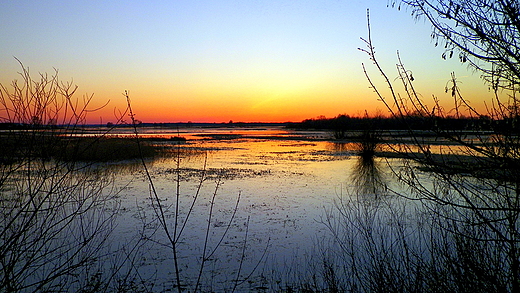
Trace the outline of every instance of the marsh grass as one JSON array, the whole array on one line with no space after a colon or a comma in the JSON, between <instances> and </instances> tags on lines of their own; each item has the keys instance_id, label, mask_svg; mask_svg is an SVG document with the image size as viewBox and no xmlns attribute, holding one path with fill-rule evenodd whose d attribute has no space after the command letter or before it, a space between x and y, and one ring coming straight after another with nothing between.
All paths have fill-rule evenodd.
<instances>
[{"instance_id":1,"label":"marsh grass","mask_svg":"<svg viewBox=\"0 0 520 293\"><path fill-rule=\"evenodd\" d=\"M89 137L87 138L71 138L64 142L63 152L55 154L58 158L67 161L99 161L103 162L112 161L119 161L137 159L141 157L150 158L155 157L160 152L150 143L141 143L140 150L134 138L110 137Z\"/></svg>"},{"instance_id":2,"label":"marsh grass","mask_svg":"<svg viewBox=\"0 0 520 293\"><path fill-rule=\"evenodd\" d=\"M55 159L63 161L77 161L102 162L119 161L137 159L143 156L146 158L152 158L162 153L160 148L153 145L152 142L143 142L140 151L134 138L100 136L92 137L68 137L62 133L50 131L38 131L36 134L31 132L13 132L0 135L0 149L2 149L0 156L0 163L7 164L11 164L30 155L36 157L47 160L51 159Z\"/></svg>"}]
</instances>

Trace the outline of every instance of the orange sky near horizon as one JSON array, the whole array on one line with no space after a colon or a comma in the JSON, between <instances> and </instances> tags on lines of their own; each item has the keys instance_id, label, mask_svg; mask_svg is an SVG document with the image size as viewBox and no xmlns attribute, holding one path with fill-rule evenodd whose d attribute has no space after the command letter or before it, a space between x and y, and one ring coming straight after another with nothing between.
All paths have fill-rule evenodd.
<instances>
[{"instance_id":1,"label":"orange sky near horizon","mask_svg":"<svg viewBox=\"0 0 520 293\"><path fill-rule=\"evenodd\" d=\"M0 83L7 87L13 79L18 79L19 65L14 56L30 69L34 78L40 72L52 74L54 68L59 70L60 80L78 85L77 98L94 94L90 110L110 102L105 108L88 114L88 123L116 122L116 116L126 108L125 90L129 91L135 118L145 122L296 122L320 116L333 117L341 114L356 115L388 113L370 86L360 64L365 63L371 76L383 92L387 88L365 54L357 49L365 45L359 38L367 35L366 12L370 8L373 41L381 64L390 78L395 78L396 51L399 50L402 60L414 74L416 88L427 102L434 94L450 109L451 97L443 91L451 72L456 72L463 94L478 108L484 111L483 102L493 97L477 75L455 60L441 60L442 48L435 48L430 40L431 27L423 21L414 20L409 11L388 7L379 0L357 1L287 1L261 0L249 2L226 0L215 2L206 0L188 1L116 1L109 3L100 0L63 2L52 0L45 3L33 0L0 3L0 62Z\"/></svg>"},{"instance_id":2,"label":"orange sky near horizon","mask_svg":"<svg viewBox=\"0 0 520 293\"><path fill-rule=\"evenodd\" d=\"M336 77L330 76L331 83L320 83L310 80L301 85L288 87L265 87L265 83L242 88L210 85L198 85L191 88L184 88L167 91L129 90L129 95L135 118L145 122L198 122L207 123L232 121L237 122L296 122L320 116L331 118L341 114L353 116L376 115L386 115L390 113L371 88L365 76L359 74L355 80L340 80ZM425 102L432 105L434 95L448 111L454 107L452 97L444 89L450 77L447 72L445 78L439 76L436 80L432 80L432 75L425 72L413 72L416 79L414 84ZM456 76L462 93L474 107L482 113L486 113L484 101L493 100L493 95L477 75ZM106 107L89 115L89 123L103 123L116 121L116 116L126 108L126 100L123 93L110 92L105 93L100 89L101 94L95 94L96 103L105 102L104 96L114 96ZM387 99L391 98L386 86L374 70L371 76ZM394 82L399 90L399 82ZM344 73L336 76L348 76ZM389 71L389 75L397 73Z\"/></svg>"}]
</instances>

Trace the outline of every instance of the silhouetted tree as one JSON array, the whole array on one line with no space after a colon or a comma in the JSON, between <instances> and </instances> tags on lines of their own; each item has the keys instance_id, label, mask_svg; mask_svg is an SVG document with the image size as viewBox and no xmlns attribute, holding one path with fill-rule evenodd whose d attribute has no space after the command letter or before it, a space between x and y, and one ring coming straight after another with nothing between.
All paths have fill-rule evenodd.
<instances>
[{"instance_id":1,"label":"silhouetted tree","mask_svg":"<svg viewBox=\"0 0 520 293\"><path fill-rule=\"evenodd\" d=\"M493 89L503 88L508 89L517 89L520 81L520 2L515 0L403 0L402 3L412 8L412 15L418 18L424 18L433 25L432 37L436 45L444 46L445 50L441 56L445 59L457 56L461 62L467 62L470 66L483 73L483 77ZM401 5L394 1L391 5Z\"/></svg>"},{"instance_id":2,"label":"silhouetted tree","mask_svg":"<svg viewBox=\"0 0 520 293\"><path fill-rule=\"evenodd\" d=\"M436 97L431 103L425 102L415 87L412 71L405 67L398 53L397 79L390 78L377 59L369 30L365 51L382 77L382 81L378 82L365 71L372 88L394 117L403 121L408 127L411 140L399 144L394 150L407 159L402 166L393 168L393 173L411 190L407 197L421 202L424 210L429 212L429 243L420 245L421 249L410 253L410 242L405 238L400 239L402 254L394 256L390 261L397 261L403 258L410 262L407 279L415 279L415 287L399 288L400 292L418 290L422 291L495 292L520 292L520 138L518 134L518 95L520 76L520 29L519 14L520 2L507 0L447 1L414 0L398 2L412 8L412 15L426 18L433 26L433 39L443 43L446 50L442 57L450 59L456 52L462 62L467 62L483 76L491 91L487 110L483 113L472 107L467 98L462 96L454 73L445 89L454 101L451 109L444 108ZM441 150L434 150L434 142L421 136L410 123L409 116L415 117L415 121L431 126L430 130L446 142ZM455 130L439 122L462 117L474 119L478 122L465 130ZM399 264L388 265L388 270L381 271L383 284L394 285L399 277ZM381 83L388 91L381 90Z\"/></svg>"}]
</instances>

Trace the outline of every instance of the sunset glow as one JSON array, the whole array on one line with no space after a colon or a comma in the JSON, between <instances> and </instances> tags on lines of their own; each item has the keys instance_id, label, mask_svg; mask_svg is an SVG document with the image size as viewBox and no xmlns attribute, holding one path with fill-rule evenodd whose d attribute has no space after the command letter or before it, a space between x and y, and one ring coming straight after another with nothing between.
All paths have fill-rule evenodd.
<instances>
[{"instance_id":1,"label":"sunset glow","mask_svg":"<svg viewBox=\"0 0 520 293\"><path fill-rule=\"evenodd\" d=\"M380 61L391 77L395 77L396 50L400 51L403 60L417 78L417 89L426 99L434 95L442 99L451 100L443 90L451 72L456 72L462 82L462 90L468 93L467 99L478 105L489 95L478 76L456 61L440 59L442 49L434 47L429 38L431 27L422 21L415 21L409 12L387 7L385 1L209 1L131 1L107 3L103 1L5 1L0 4L0 57L0 83L8 86L20 70L16 57L37 76L38 72L51 72L57 68L61 79L79 85L77 96L94 94L92 109L109 102L108 106L89 115L89 123L105 123L113 120L126 106L124 91L129 91L136 118L145 122L239 122L275 122L298 121L319 116L333 117L339 114L360 115L366 110L370 113L387 112L370 88L360 63L371 66L368 56L357 49L365 44L359 39L367 35L366 10L370 8L373 36ZM377 80L380 75L370 68L371 76Z\"/></svg>"}]
</instances>

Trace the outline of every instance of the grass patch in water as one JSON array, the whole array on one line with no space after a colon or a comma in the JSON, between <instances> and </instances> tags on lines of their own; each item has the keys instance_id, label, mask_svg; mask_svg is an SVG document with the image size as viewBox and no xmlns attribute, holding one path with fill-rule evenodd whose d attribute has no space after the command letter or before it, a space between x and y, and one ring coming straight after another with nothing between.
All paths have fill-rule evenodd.
<instances>
[{"instance_id":1,"label":"grass patch in water","mask_svg":"<svg viewBox=\"0 0 520 293\"><path fill-rule=\"evenodd\" d=\"M160 149L155 147L151 142L145 141L138 144L135 138L125 137L72 137L64 136L60 133L56 133L44 131L33 132L13 132L0 135L0 164L11 164L33 158L37 158L45 160L55 159L65 161L90 161L99 162L118 161L134 159L142 157L147 158L154 157L160 153Z\"/></svg>"},{"instance_id":2,"label":"grass patch in water","mask_svg":"<svg viewBox=\"0 0 520 293\"><path fill-rule=\"evenodd\" d=\"M90 138L73 138L65 140L62 149L63 153L57 153L56 158L67 161L118 161L134 159L142 157L149 158L157 155L158 151L151 143L145 142L138 143L134 138L110 137L94 137Z\"/></svg>"}]
</instances>

